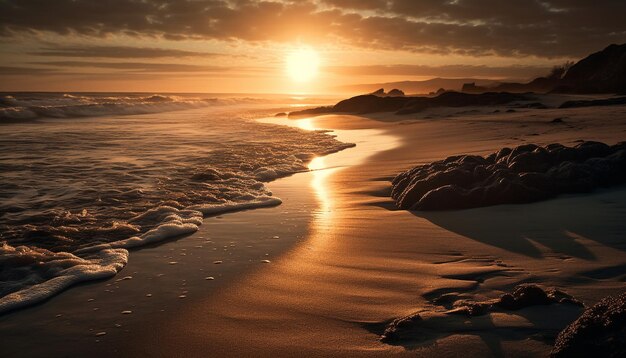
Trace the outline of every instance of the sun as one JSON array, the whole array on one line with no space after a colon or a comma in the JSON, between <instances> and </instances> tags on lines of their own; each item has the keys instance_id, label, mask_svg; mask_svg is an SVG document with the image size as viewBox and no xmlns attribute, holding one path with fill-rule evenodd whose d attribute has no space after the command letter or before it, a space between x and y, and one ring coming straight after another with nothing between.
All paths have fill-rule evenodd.
<instances>
[{"instance_id":1,"label":"sun","mask_svg":"<svg viewBox=\"0 0 626 358\"><path fill-rule=\"evenodd\" d=\"M315 78L318 72L319 63L320 61L318 53L313 49L309 47L301 47L294 50L289 53L286 59L286 67L287 73L292 80L296 82L307 82Z\"/></svg>"}]
</instances>

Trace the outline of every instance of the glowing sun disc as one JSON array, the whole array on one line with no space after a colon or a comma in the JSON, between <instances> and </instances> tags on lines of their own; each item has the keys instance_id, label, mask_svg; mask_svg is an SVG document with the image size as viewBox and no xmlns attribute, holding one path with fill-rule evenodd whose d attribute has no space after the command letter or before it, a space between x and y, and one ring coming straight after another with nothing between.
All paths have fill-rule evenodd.
<instances>
[{"instance_id":1,"label":"glowing sun disc","mask_svg":"<svg viewBox=\"0 0 626 358\"><path fill-rule=\"evenodd\" d=\"M306 82L312 80L317 75L319 64L319 57L316 51L308 47L303 47L289 53L286 60L286 67L287 73L291 79L297 82Z\"/></svg>"}]
</instances>

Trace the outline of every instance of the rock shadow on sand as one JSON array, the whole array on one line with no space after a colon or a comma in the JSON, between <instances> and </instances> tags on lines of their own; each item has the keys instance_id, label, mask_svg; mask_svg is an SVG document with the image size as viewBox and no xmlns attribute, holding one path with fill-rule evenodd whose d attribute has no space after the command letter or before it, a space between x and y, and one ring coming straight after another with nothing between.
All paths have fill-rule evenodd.
<instances>
[{"instance_id":1,"label":"rock shadow on sand","mask_svg":"<svg viewBox=\"0 0 626 358\"><path fill-rule=\"evenodd\" d=\"M536 340L551 345L561 330L579 315L583 307L582 303L566 293L555 289L545 289L533 284L518 285L511 293L505 293L498 298L482 301L474 301L470 299L460 299L449 305L442 305L434 300L434 306L427 306L418 312L389 321L365 325L365 328L381 337L381 342L392 345L401 346L410 351L435 346L439 340L455 335L476 336L484 343L488 351L495 357L505 357L504 341ZM550 316L551 320L546 320L545 316Z\"/></svg>"},{"instance_id":2,"label":"rock shadow on sand","mask_svg":"<svg viewBox=\"0 0 626 358\"><path fill-rule=\"evenodd\" d=\"M626 188L621 187L589 194L576 196L572 195L542 202L520 205L505 205L454 211L440 211L434 212L412 211L413 214L447 230L479 242L533 258L543 258L548 250L562 255L558 257L564 260L575 258L590 260L597 260L596 256L587 246L586 241L590 240L621 251L626 251L625 247L620 242L621 233L626 232L626 224L623 220L626 214ZM583 207L587 210L576 210Z\"/></svg>"}]
</instances>

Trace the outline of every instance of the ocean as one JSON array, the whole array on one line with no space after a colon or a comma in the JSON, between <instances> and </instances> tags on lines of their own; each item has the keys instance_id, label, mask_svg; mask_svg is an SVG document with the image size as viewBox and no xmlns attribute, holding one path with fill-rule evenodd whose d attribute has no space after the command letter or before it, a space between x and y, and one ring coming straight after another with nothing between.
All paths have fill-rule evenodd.
<instances>
[{"instance_id":1,"label":"ocean","mask_svg":"<svg viewBox=\"0 0 626 358\"><path fill-rule=\"evenodd\" d=\"M353 146L321 131L308 131L255 120L296 106L324 103L329 99L262 95L239 96L231 95L165 94L1 93L0 102L0 313L42 301L76 283L113 276L125 266L129 259L129 249L194 233L205 217L233 211L279 205L281 201L268 190L265 182L307 170L309 160Z\"/></svg>"}]
</instances>

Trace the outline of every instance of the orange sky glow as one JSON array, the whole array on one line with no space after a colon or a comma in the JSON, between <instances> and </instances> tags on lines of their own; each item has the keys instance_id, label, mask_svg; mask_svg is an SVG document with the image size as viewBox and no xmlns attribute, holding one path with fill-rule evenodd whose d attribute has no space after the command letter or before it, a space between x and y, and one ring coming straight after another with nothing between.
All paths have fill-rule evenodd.
<instances>
[{"instance_id":1,"label":"orange sky glow","mask_svg":"<svg viewBox=\"0 0 626 358\"><path fill-rule=\"evenodd\" d=\"M436 77L526 80L546 73L550 67L582 56L598 48L598 35L608 43L626 41L626 26L619 15L626 9L623 2L606 2L611 6L594 7L581 0L524 1L466 0L449 1L317 0L300 1L154 0L116 0L111 3L89 0L43 2L31 0L0 2L0 91L107 91L257 93L339 93L344 85L427 79ZM308 75L294 76L294 64L289 65L290 53L308 47L316 54L314 75L306 63L298 67ZM585 24L584 32L580 25L582 18Z\"/></svg>"}]
</instances>

